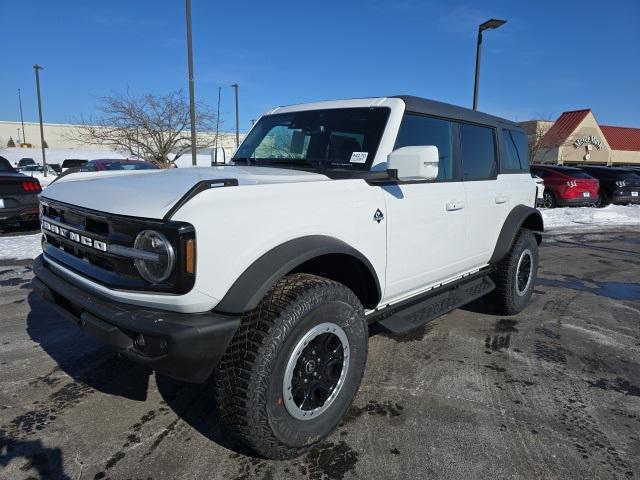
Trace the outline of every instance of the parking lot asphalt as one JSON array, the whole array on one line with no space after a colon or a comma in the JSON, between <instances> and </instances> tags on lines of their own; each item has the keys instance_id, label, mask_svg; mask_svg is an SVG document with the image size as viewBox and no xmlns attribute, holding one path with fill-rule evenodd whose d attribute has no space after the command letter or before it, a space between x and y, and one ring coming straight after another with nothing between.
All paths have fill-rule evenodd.
<instances>
[{"instance_id":1,"label":"parking lot asphalt","mask_svg":"<svg viewBox=\"0 0 640 480\"><path fill-rule=\"evenodd\" d=\"M276 462L249 457L222 429L216 413L210 384L187 386L122 360L51 310L32 293L30 262L0 261L0 479L53 478L229 479L234 480L303 478L311 480L425 478L640 478L640 236L629 229L616 232L560 235L546 238L542 248L539 279L531 305L521 314L508 318L493 315L481 301L449 314L416 331L393 336L373 327L366 375L352 409L338 429L315 450L294 461Z\"/></svg>"}]
</instances>

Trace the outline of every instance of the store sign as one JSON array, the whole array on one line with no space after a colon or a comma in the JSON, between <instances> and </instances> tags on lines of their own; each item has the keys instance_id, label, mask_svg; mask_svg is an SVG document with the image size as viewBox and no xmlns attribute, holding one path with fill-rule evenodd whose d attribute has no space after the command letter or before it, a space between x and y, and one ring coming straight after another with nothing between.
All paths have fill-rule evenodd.
<instances>
[{"instance_id":1,"label":"store sign","mask_svg":"<svg viewBox=\"0 0 640 480\"><path fill-rule=\"evenodd\" d=\"M603 145L601 141L596 137L592 135L590 135L578 139L573 142L574 147L577 148L583 145L590 145L588 144L595 146L598 150L602 148Z\"/></svg>"}]
</instances>

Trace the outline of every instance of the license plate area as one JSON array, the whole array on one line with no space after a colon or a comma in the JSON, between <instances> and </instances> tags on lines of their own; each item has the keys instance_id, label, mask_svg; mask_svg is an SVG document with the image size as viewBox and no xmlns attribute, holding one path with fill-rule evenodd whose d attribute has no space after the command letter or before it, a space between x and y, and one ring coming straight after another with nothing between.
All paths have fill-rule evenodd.
<instances>
[{"instance_id":1,"label":"license plate area","mask_svg":"<svg viewBox=\"0 0 640 480\"><path fill-rule=\"evenodd\" d=\"M583 197L590 197L590 192L583 192Z\"/></svg>"},{"instance_id":2,"label":"license plate area","mask_svg":"<svg viewBox=\"0 0 640 480\"><path fill-rule=\"evenodd\" d=\"M631 194L632 197L637 197L639 196L639 192L637 191L632 191Z\"/></svg>"}]
</instances>

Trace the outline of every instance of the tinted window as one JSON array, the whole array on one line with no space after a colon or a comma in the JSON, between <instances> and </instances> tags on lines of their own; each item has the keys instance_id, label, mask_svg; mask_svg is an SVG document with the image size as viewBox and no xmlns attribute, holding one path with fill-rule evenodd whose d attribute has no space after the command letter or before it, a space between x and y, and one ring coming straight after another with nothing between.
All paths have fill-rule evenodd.
<instances>
[{"instance_id":1,"label":"tinted window","mask_svg":"<svg viewBox=\"0 0 640 480\"><path fill-rule=\"evenodd\" d=\"M501 164L501 171L519 171L521 168L521 164L517 148L510 131L504 128L502 137L503 147L500 160Z\"/></svg>"},{"instance_id":2,"label":"tinted window","mask_svg":"<svg viewBox=\"0 0 640 480\"><path fill-rule=\"evenodd\" d=\"M156 169L155 165L148 163L138 162L140 163L128 162L103 162L104 169L109 171L114 170L139 170Z\"/></svg>"},{"instance_id":3,"label":"tinted window","mask_svg":"<svg viewBox=\"0 0 640 480\"><path fill-rule=\"evenodd\" d=\"M65 159L62 164L62 168L72 168L81 166L87 163L87 160L77 159Z\"/></svg>"},{"instance_id":4,"label":"tinted window","mask_svg":"<svg viewBox=\"0 0 640 480\"><path fill-rule=\"evenodd\" d=\"M396 149L407 146L421 146L434 145L438 148L439 160L437 180L443 181L446 180L459 179L460 175L456 163L454 162L453 135L454 124L449 121L411 114L407 114L404 118L398 135L395 147Z\"/></svg>"},{"instance_id":5,"label":"tinted window","mask_svg":"<svg viewBox=\"0 0 640 480\"><path fill-rule=\"evenodd\" d=\"M493 130L492 128L466 124L460 124L460 131L463 171L463 180L479 180L493 178L497 173L495 153L495 144Z\"/></svg>"}]
</instances>

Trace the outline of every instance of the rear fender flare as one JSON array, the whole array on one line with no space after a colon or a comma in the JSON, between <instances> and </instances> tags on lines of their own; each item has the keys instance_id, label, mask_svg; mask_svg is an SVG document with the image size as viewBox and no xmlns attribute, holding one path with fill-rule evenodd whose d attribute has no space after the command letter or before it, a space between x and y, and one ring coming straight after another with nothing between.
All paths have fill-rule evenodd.
<instances>
[{"instance_id":1,"label":"rear fender flare","mask_svg":"<svg viewBox=\"0 0 640 480\"><path fill-rule=\"evenodd\" d=\"M500 232L495 248L489 263L495 264L501 260L510 250L515 240L519 230L522 228L526 228L534 232L539 245L542 239L542 233L544 230L544 222L541 214L537 209L522 205L518 205L512 209L507 217Z\"/></svg>"}]
</instances>

